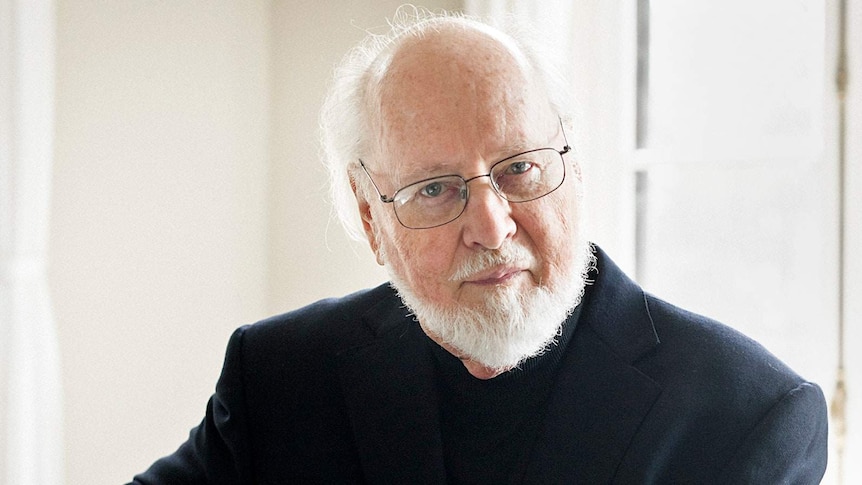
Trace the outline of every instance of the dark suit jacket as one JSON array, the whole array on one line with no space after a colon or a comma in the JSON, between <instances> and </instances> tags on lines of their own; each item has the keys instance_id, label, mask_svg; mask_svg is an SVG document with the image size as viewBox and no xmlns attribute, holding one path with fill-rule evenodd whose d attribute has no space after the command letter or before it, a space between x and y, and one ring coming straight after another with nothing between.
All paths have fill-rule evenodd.
<instances>
[{"instance_id":1,"label":"dark suit jacket","mask_svg":"<svg viewBox=\"0 0 862 485\"><path fill-rule=\"evenodd\" d=\"M543 425L529 451L525 475L513 478L513 483L754 483L818 483L826 467L827 419L824 397L816 385L805 381L755 342L718 323L680 309L645 293L598 249L598 274L586 293L577 327L560 365L558 377L543 416ZM204 420L174 454L160 460L132 483L269 483L442 483L446 481L433 365L423 333L387 285L338 299L331 299L236 330L230 341L222 373Z\"/></svg>"}]
</instances>

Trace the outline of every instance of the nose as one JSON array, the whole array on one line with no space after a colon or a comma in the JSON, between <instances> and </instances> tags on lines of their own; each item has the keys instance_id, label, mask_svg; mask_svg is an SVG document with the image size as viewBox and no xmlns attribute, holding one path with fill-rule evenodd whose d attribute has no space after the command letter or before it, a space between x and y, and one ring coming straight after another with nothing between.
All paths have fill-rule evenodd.
<instances>
[{"instance_id":1,"label":"nose","mask_svg":"<svg viewBox=\"0 0 862 485\"><path fill-rule=\"evenodd\" d=\"M517 229L516 224L512 217L510 203L498 195L490 185L489 178L486 184L477 180L473 183L471 189L464 212L461 217L463 221L463 238L466 245L471 248L499 249L505 241L514 236Z\"/></svg>"}]
</instances>

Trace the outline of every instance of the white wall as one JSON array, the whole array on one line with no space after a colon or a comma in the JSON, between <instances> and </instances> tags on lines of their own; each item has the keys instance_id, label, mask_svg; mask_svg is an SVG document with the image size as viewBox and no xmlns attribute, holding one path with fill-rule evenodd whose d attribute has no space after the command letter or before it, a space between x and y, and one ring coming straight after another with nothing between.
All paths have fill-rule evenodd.
<instances>
[{"instance_id":1,"label":"white wall","mask_svg":"<svg viewBox=\"0 0 862 485\"><path fill-rule=\"evenodd\" d=\"M65 408L66 477L69 484L125 482L157 458L174 450L201 419L219 372L226 342L233 328L326 296L340 295L384 280L365 245L349 243L338 225L329 221L329 207L325 200L325 174L318 162L316 136L317 112L330 69L367 28L380 27L401 1L374 2L233 0L152 2L143 0L112 2L57 0L56 154L51 229L50 282L62 353ZM458 8L459 2L425 2L431 8Z\"/></svg>"},{"instance_id":2,"label":"white wall","mask_svg":"<svg viewBox=\"0 0 862 485\"><path fill-rule=\"evenodd\" d=\"M342 295L364 287L374 286L386 280L366 243L349 240L339 224L330 218L331 207L328 203L326 172L321 164L316 134L319 110L331 71L348 49L364 37L366 28L378 32L402 1L396 0L353 2L350 7L337 0L274 2L272 10L273 53L272 98L273 116L271 204L271 287L270 312L277 313L326 296Z\"/></svg>"},{"instance_id":3,"label":"white wall","mask_svg":"<svg viewBox=\"0 0 862 485\"><path fill-rule=\"evenodd\" d=\"M266 304L269 49L268 2L243 0L212 2L58 1L57 18L56 156L51 230L50 277L63 362L67 484L124 482L158 456L171 452L200 418L219 371L224 345L232 328L263 316Z\"/></svg>"}]
</instances>

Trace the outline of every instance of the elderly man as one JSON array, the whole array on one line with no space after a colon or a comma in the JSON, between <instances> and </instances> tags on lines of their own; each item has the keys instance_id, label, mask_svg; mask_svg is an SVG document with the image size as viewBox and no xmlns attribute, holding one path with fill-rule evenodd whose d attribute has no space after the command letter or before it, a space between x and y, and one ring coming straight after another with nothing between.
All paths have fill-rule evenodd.
<instances>
[{"instance_id":1,"label":"elderly man","mask_svg":"<svg viewBox=\"0 0 862 485\"><path fill-rule=\"evenodd\" d=\"M567 113L558 80L522 32L507 33L465 18L426 15L397 22L390 36L368 40L348 56L338 72L323 114L324 138L339 209L366 238L392 284L325 301L238 330L230 340L222 374L203 420L184 445L134 479L137 484L190 483L817 483L826 467L826 407L820 388L798 376L760 346L725 326L672 306L644 292L582 234L582 177L567 134Z\"/></svg>"}]
</instances>

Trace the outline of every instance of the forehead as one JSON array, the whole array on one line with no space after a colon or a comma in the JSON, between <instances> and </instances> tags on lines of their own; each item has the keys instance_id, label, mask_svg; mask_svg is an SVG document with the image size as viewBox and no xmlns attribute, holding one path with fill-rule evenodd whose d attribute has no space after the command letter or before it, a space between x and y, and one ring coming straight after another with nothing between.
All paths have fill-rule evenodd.
<instances>
[{"instance_id":1,"label":"forehead","mask_svg":"<svg viewBox=\"0 0 862 485\"><path fill-rule=\"evenodd\" d=\"M554 132L556 117L550 109L548 101L521 54L510 45L485 32L467 29L445 29L405 41L389 56L379 72L368 107L371 113L372 137L376 159L398 163L387 169L408 174L452 170L465 160L501 158L546 142Z\"/></svg>"}]
</instances>

